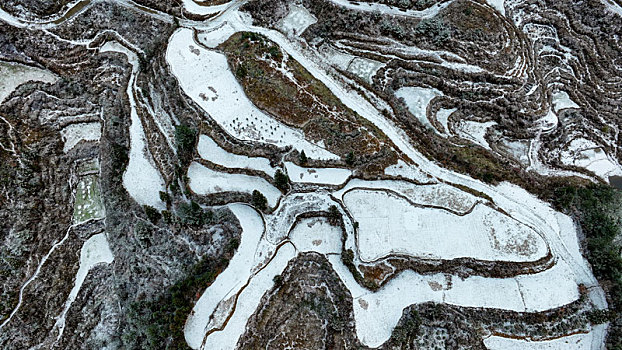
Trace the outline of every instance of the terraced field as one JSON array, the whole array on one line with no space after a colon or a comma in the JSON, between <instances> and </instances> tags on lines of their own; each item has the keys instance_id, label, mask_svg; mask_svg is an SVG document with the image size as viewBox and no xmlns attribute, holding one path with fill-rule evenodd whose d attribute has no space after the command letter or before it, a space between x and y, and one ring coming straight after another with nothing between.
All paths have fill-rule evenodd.
<instances>
[{"instance_id":1,"label":"terraced field","mask_svg":"<svg viewBox=\"0 0 622 350\"><path fill-rule=\"evenodd\" d=\"M622 68L622 7L614 0L590 1L586 3L452 0L442 1L345 0L119 1L64 1L42 10L26 0L11 0L0 8L0 59L0 176L0 238L2 242L0 321L0 348L210 349L617 349L622 346L621 212L622 142L619 135Z\"/></svg>"}]
</instances>

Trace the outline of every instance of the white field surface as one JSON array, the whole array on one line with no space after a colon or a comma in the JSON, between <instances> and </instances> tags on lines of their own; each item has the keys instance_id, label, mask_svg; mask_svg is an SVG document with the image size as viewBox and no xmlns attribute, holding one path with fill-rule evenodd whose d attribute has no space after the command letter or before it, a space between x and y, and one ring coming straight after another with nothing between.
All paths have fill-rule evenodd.
<instances>
[{"instance_id":1,"label":"white field surface","mask_svg":"<svg viewBox=\"0 0 622 350\"><path fill-rule=\"evenodd\" d=\"M290 162L285 162L286 169L291 181L301 183L310 183L332 185L336 185L343 184L352 174L351 170L340 168L310 168L302 167Z\"/></svg>"},{"instance_id":2,"label":"white field surface","mask_svg":"<svg viewBox=\"0 0 622 350\"><path fill-rule=\"evenodd\" d=\"M593 344L595 335L591 332L586 334L578 334L567 336L552 340L538 341L533 341L518 339L507 338L498 336L491 336L485 339L484 340L484 344L488 350L589 350L594 349Z\"/></svg>"},{"instance_id":3,"label":"white field surface","mask_svg":"<svg viewBox=\"0 0 622 350\"><path fill-rule=\"evenodd\" d=\"M553 109L556 114L563 109L574 108L579 108L579 105L572 101L567 93L563 91L559 91L552 94L552 99Z\"/></svg>"},{"instance_id":4,"label":"white field surface","mask_svg":"<svg viewBox=\"0 0 622 350\"><path fill-rule=\"evenodd\" d=\"M230 134L238 139L268 143L281 147L292 146L300 150L304 150L308 157L316 159L336 159L340 158L325 149L306 140L302 132L287 126L270 117L253 105L230 70L226 58L223 54L205 49L199 46L194 42L192 30L185 28L181 28L172 35L169 42L166 58L173 73L177 78L183 90L198 104L222 127Z\"/></svg>"},{"instance_id":5,"label":"white field surface","mask_svg":"<svg viewBox=\"0 0 622 350\"><path fill-rule=\"evenodd\" d=\"M346 206L354 218L359 224L358 247L362 261L372 261L394 254L406 255L420 258L441 259L451 259L465 257L493 261L534 261L547 255L548 251L546 244L537 233L513 219L504 215L485 205L477 205L470 213L460 216L442 209L414 207L406 200L393 194L377 190L372 191L355 189L344 194L343 199Z\"/></svg>"},{"instance_id":6,"label":"white field surface","mask_svg":"<svg viewBox=\"0 0 622 350\"><path fill-rule=\"evenodd\" d=\"M341 262L341 257L330 253L328 257L338 274L354 297L354 309L357 335L366 346L378 346L388 339L404 308L414 303L429 301L449 302L461 305L488 307L519 311L554 308L575 301L578 296L576 284L582 283L589 289L589 300L600 308L606 307L604 295L587 264L580 253L576 235L577 231L569 217L556 212L551 207L517 186L505 183L492 186L443 168L427 159L414 147L412 142L402 130L387 119L366 99L356 91L345 86L332 77L316 52L288 39L281 33L273 30L252 26L251 21L236 11L240 2L236 2L221 14L203 25L203 30L215 29L227 22L235 31L251 31L265 35L300 63L315 77L326 85L345 105L361 115L383 131L408 161L393 168L389 172L413 172L417 168L417 174L429 174L430 178L468 187L489 196L499 208L508 213L513 219L533 228L549 245L560 273L550 272L504 279L473 277L462 280L458 277L441 275L422 276L406 270L374 294L357 284L349 270ZM399 9L373 4L360 4L342 0L333 0L340 5L371 11L393 11L397 15L433 16L450 1L420 13L398 13ZM280 260L265 260L274 253L274 243L261 239L257 247L256 256L262 255L261 262L255 265L278 270L285 264ZM239 337L233 333L223 336L213 337L226 332L214 332L207 340L206 349L234 349ZM327 205L325 196L308 194L300 208L307 207L311 210ZM251 312L245 311L232 318L227 327L233 322L238 329L243 328ZM267 282L256 288L250 296L257 302L262 294L273 285ZM346 247L352 247L353 235L352 222L346 219ZM433 290L429 282L441 283L444 279L453 281L450 289L448 283L441 284L447 290ZM539 301L532 301L533 295L527 291L535 285L539 286ZM522 287L532 296L524 300L521 295ZM282 205L289 202L288 198L302 193L296 193L284 198ZM279 222L276 212L268 219ZM290 243L286 243L279 253L286 247L291 247ZM250 304L244 310L253 309ZM192 41L188 40L185 45L191 45ZM202 71L200 66L194 73Z\"/></svg>"},{"instance_id":7,"label":"white field surface","mask_svg":"<svg viewBox=\"0 0 622 350\"><path fill-rule=\"evenodd\" d=\"M355 57L350 63L347 69L350 72L360 77L370 83L372 83L372 78L380 68L384 66L384 64L370 59L365 58Z\"/></svg>"},{"instance_id":8,"label":"white field surface","mask_svg":"<svg viewBox=\"0 0 622 350\"><path fill-rule=\"evenodd\" d=\"M424 172L418 167L407 163L400 159L399 159L397 164L389 166L384 171L385 175L393 176L397 177L401 177L423 183L430 182L431 180L429 175Z\"/></svg>"},{"instance_id":9,"label":"white field surface","mask_svg":"<svg viewBox=\"0 0 622 350\"><path fill-rule=\"evenodd\" d=\"M57 341L61 339L65 326L66 315L71 305L75 300L90 270L97 265L102 263L109 264L115 259L110 249L105 233L100 233L95 235L94 235L85 242L80 253L80 265L74 281L74 285L66 301L65 306L61 314L57 318L53 329L58 330Z\"/></svg>"},{"instance_id":10,"label":"white field surface","mask_svg":"<svg viewBox=\"0 0 622 350\"><path fill-rule=\"evenodd\" d=\"M442 133L449 134L449 126L448 124L450 115L456 111L456 107L451 109L439 109L436 115L436 117L437 121L445 128L440 132Z\"/></svg>"},{"instance_id":11,"label":"white field surface","mask_svg":"<svg viewBox=\"0 0 622 350\"><path fill-rule=\"evenodd\" d=\"M494 8L500 13L504 16L505 16L505 8L504 6L505 0L487 0L487 2L490 6Z\"/></svg>"},{"instance_id":12,"label":"white field surface","mask_svg":"<svg viewBox=\"0 0 622 350\"><path fill-rule=\"evenodd\" d=\"M2 83L0 83L0 104L19 86L29 81L39 81L47 83L53 83L59 78L50 71L15 63L0 62L0 75L2 78Z\"/></svg>"},{"instance_id":13,"label":"white field surface","mask_svg":"<svg viewBox=\"0 0 622 350\"><path fill-rule=\"evenodd\" d=\"M81 140L88 141L99 141L101 134L101 127L100 123L96 122L89 122L87 123L81 123L71 124L65 127L61 131L61 136L64 142L63 151L66 153L78 144Z\"/></svg>"},{"instance_id":14,"label":"white field surface","mask_svg":"<svg viewBox=\"0 0 622 350\"><path fill-rule=\"evenodd\" d=\"M340 227L333 226L328 223L327 219L323 218L307 218L300 221L291 231L289 237L297 250L302 252L313 251L325 254L341 254L342 246L341 238L342 232Z\"/></svg>"},{"instance_id":15,"label":"white field surface","mask_svg":"<svg viewBox=\"0 0 622 350\"><path fill-rule=\"evenodd\" d=\"M609 156L601 146L589 140L582 138L577 138L572 140L566 149L561 152L560 160L565 164L581 167L591 171L604 180L609 181L609 176L622 176L622 166L614 159Z\"/></svg>"},{"instance_id":16,"label":"white field surface","mask_svg":"<svg viewBox=\"0 0 622 350\"><path fill-rule=\"evenodd\" d=\"M272 177L274 176L276 170L270 165L270 161L266 158L258 157L251 157L230 153L220 147L216 142L206 135L200 135L197 148L199 155L204 159L216 164L229 168L243 168L261 171Z\"/></svg>"},{"instance_id":17,"label":"white field surface","mask_svg":"<svg viewBox=\"0 0 622 350\"><path fill-rule=\"evenodd\" d=\"M489 128L497 124L497 123L493 121L485 122L479 122L467 120L460 120L456 126L455 130L458 136L462 138L470 141L478 145L487 149L491 149L489 145L485 138L488 128Z\"/></svg>"},{"instance_id":18,"label":"white field surface","mask_svg":"<svg viewBox=\"0 0 622 350\"><path fill-rule=\"evenodd\" d=\"M440 183L436 184L417 185L410 182L398 180L381 180L369 181L358 179L352 179L339 191L333 192L333 196L343 201L345 193L354 189L389 190L394 192L406 198L415 205L439 207L443 208L458 214L465 214L471 210L479 202L485 202L485 200L447 184Z\"/></svg>"},{"instance_id":19,"label":"white field surface","mask_svg":"<svg viewBox=\"0 0 622 350\"><path fill-rule=\"evenodd\" d=\"M123 177L123 184L130 195L136 202L142 205L148 205L160 210L166 209L165 204L160 200L159 191L166 191L164 181L151 156L147 147L146 138L142 123L136 111L136 104L134 96L134 86L139 63L136 53L116 42L107 42L100 49L101 52L119 52L126 55L133 68L126 92L131 106L130 145L129 161Z\"/></svg>"},{"instance_id":20,"label":"white field surface","mask_svg":"<svg viewBox=\"0 0 622 350\"><path fill-rule=\"evenodd\" d=\"M427 118L427 108L431 100L438 96L442 96L441 92L433 88L411 87L403 87L395 92L395 96L399 98L403 98L408 110L424 125L435 130L436 130Z\"/></svg>"},{"instance_id":21,"label":"white field surface","mask_svg":"<svg viewBox=\"0 0 622 350\"><path fill-rule=\"evenodd\" d=\"M188 171L189 183L191 190L198 194L203 195L222 192L240 192L251 193L255 190L259 191L265 196L270 207L276 206L281 195L280 191L263 178L241 174L232 174L215 171L193 161L189 167Z\"/></svg>"},{"instance_id":22,"label":"white field surface","mask_svg":"<svg viewBox=\"0 0 622 350\"><path fill-rule=\"evenodd\" d=\"M305 7L291 4L289 7L290 11L277 25L277 27L289 36L299 36L311 25L317 22L317 20Z\"/></svg>"}]
</instances>

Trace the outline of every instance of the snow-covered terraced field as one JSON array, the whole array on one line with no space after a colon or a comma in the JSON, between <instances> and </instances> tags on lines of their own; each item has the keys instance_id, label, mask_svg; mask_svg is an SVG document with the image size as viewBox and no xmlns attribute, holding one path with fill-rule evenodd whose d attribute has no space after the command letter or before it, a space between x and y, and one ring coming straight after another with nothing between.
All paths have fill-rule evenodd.
<instances>
[{"instance_id":1,"label":"snow-covered terraced field","mask_svg":"<svg viewBox=\"0 0 622 350\"><path fill-rule=\"evenodd\" d=\"M285 162L285 167L292 182L338 185L344 183L352 174L351 170L339 168L309 168L297 166L296 164L289 162Z\"/></svg>"},{"instance_id":2,"label":"snow-covered terraced field","mask_svg":"<svg viewBox=\"0 0 622 350\"><path fill-rule=\"evenodd\" d=\"M198 154L204 159L213 163L229 168L243 168L261 171L273 177L276 170L270 165L270 161L266 158L256 157L251 157L230 153L223 149L213 140L209 136L201 135L197 146Z\"/></svg>"},{"instance_id":3,"label":"snow-covered terraced field","mask_svg":"<svg viewBox=\"0 0 622 350\"><path fill-rule=\"evenodd\" d=\"M53 83L58 79L52 72L20 64L0 62L0 76L2 76L2 84L0 84L0 102L2 102L20 85L30 81L39 81L47 83Z\"/></svg>"},{"instance_id":4,"label":"snow-covered terraced field","mask_svg":"<svg viewBox=\"0 0 622 350\"><path fill-rule=\"evenodd\" d=\"M393 254L398 254L422 258L437 259L450 259L468 257L481 260L500 261L534 261L546 256L548 252L546 244L540 236L528 227L513 219L504 215L485 205L477 205L470 213L460 216L443 209L415 207L405 199L392 193L379 190L355 190L343 194L344 203L353 217L360 224L357 243L362 260L371 261Z\"/></svg>"},{"instance_id":5,"label":"snow-covered terraced field","mask_svg":"<svg viewBox=\"0 0 622 350\"><path fill-rule=\"evenodd\" d=\"M159 191L165 191L165 183L147 147L147 142L143 125L136 110L136 104L134 95L136 76L139 69L139 63L137 54L126 47L116 42L111 41L104 44L99 51L104 52L118 52L125 55L132 66L132 73L126 91L131 106L130 145L129 161L123 176L123 185L131 196L141 205L149 205L157 209L162 210L166 208L165 204L161 200L159 196Z\"/></svg>"},{"instance_id":6,"label":"snow-covered terraced field","mask_svg":"<svg viewBox=\"0 0 622 350\"><path fill-rule=\"evenodd\" d=\"M579 283L589 288L588 297L598 309L607 306L603 294L581 254L573 221L517 186L504 183L492 186L443 168L422 155L405 134L356 91L345 87L328 73L325 65L317 62L333 48L319 55L274 30L254 26L236 11L240 2L235 2L199 32L199 40L212 48L236 31L250 31L263 34L299 62L347 106L382 130L405 157L384 170L386 175L412 180L423 185L397 180L365 181L351 178L339 191L328 190L349 180L349 169L303 169L290 162L285 165L292 181L332 186L312 192L288 193L278 202L282 194L263 179L213 171L194 162L189 168L190 187L198 194L259 189L267 196L271 205L280 204L273 213L261 217L254 212L234 210L241 222L253 217L252 224L242 224L245 236L249 231L255 246L243 244L233 259L243 260L244 272L235 287L209 287L201 297L210 299L210 306L196 307L186 326L186 339L193 348L212 349L233 349L263 294L273 287L272 278L283 271L288 262L300 251L317 251L325 255L353 297L357 337L365 346L381 346L390 336L404 309L410 305L430 301L456 305L528 312L549 310L579 300ZM167 61L184 91L230 134L240 139L270 143L280 146L292 145L314 158L336 158L320 147L305 140L298 131L280 125L250 102L230 71L224 55L198 46L189 29L179 29L168 42ZM356 248L355 259L372 260L396 254L422 258L447 260L460 258L511 263L536 261L551 254L551 265L537 272L504 278L465 276L444 273L420 274L410 270L402 271L374 292L361 286L341 259L341 235L345 238L345 248ZM433 127L425 114L430 101L441 94L438 90L409 87L398 91L412 114L426 125ZM334 0L339 6L370 12L393 13L400 16L431 17L451 4L447 2L424 11L404 11L383 5ZM351 216L343 215L345 232L321 219L296 219L304 213L326 211L334 204L342 215L345 207ZM249 165L246 160L212 150L205 158L227 167L262 168L259 164ZM483 137L491 122L459 128L465 136L484 147L489 147ZM292 34L307 23L292 11L280 25L282 31ZM575 106L561 93L553 96L553 113ZM441 109L435 116L444 129L437 132L449 135L448 117L456 109ZM347 68L354 58L345 54L331 63ZM504 14L504 1L492 1L491 6ZM270 138L266 131L276 129L283 138ZM227 276L240 267L230 266L222 275ZM493 347L497 338L488 337ZM194 320L202 318L198 328Z\"/></svg>"},{"instance_id":7,"label":"snow-covered terraced field","mask_svg":"<svg viewBox=\"0 0 622 350\"><path fill-rule=\"evenodd\" d=\"M242 88L229 68L226 58L223 54L208 50L195 43L192 30L183 28L176 31L170 39L166 57L168 63L184 91L198 104L222 127L230 134L239 139L273 144L280 147L293 146L304 151L310 158L321 159L338 159L338 157L325 149L306 140L302 132L287 126L277 121L254 106L244 93Z\"/></svg>"},{"instance_id":8,"label":"snow-covered terraced field","mask_svg":"<svg viewBox=\"0 0 622 350\"><path fill-rule=\"evenodd\" d=\"M100 123L94 122L89 123L83 123L71 124L62 129L61 132L64 142L63 151L67 152L77 145L81 140L88 141L98 141L101 136L101 127Z\"/></svg>"},{"instance_id":9,"label":"snow-covered terraced field","mask_svg":"<svg viewBox=\"0 0 622 350\"><path fill-rule=\"evenodd\" d=\"M263 178L240 174L231 174L212 170L194 161L190 166L188 170L189 185L192 191L202 195L223 192L238 192L251 193L255 190L260 191L266 198L269 206L275 207L281 195L280 191Z\"/></svg>"}]
</instances>

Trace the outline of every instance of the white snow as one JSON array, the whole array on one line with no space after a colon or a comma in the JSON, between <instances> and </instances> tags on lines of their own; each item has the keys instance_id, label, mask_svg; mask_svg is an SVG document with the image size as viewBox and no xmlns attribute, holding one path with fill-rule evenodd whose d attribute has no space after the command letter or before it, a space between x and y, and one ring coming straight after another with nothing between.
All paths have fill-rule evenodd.
<instances>
[{"instance_id":1,"label":"white snow","mask_svg":"<svg viewBox=\"0 0 622 350\"><path fill-rule=\"evenodd\" d=\"M58 316L53 329L58 329L57 341L61 338L65 327L65 319L71 305L76 298L90 270L97 265L104 263L108 264L112 262L114 258L109 246L105 233L101 233L94 235L85 242L80 253L80 265L74 281L74 285L67 299L62 313Z\"/></svg>"},{"instance_id":2,"label":"white snow","mask_svg":"<svg viewBox=\"0 0 622 350\"><path fill-rule=\"evenodd\" d=\"M130 148L129 161L123 176L123 184L130 195L136 202L142 205L148 205L161 210L167 209L165 205L160 199L159 192L166 190L164 181L152 158L150 153L147 147L146 138L142 123L136 111L136 104L134 96L134 86L137 72L139 68L138 57L134 52L116 42L107 42L100 49L101 52L119 52L125 54L133 68L131 76L126 90L131 108L131 124L129 129L130 133Z\"/></svg>"},{"instance_id":3,"label":"white snow","mask_svg":"<svg viewBox=\"0 0 622 350\"><path fill-rule=\"evenodd\" d=\"M247 321L257 308L264 293L271 288L274 284L273 280L275 276L282 274L289 261L296 256L296 251L292 244L284 244L278 251L270 263L263 269L252 277L249 284L240 294L237 300L235 311L223 330L212 333L206 340L205 344L201 349L208 350L233 350L238 340L245 330Z\"/></svg>"},{"instance_id":4,"label":"white snow","mask_svg":"<svg viewBox=\"0 0 622 350\"><path fill-rule=\"evenodd\" d=\"M517 261L533 261L545 256L548 252L546 244L538 234L529 228L485 205L477 205L472 212L462 216L437 208L422 208L413 206L406 200L393 194L375 190L359 190L355 189L344 194L344 202L354 219L359 222L358 248L363 261L373 261L392 254L400 254L423 258L444 259L448 260L463 257L469 257L482 260Z\"/></svg>"},{"instance_id":5,"label":"white snow","mask_svg":"<svg viewBox=\"0 0 622 350\"><path fill-rule=\"evenodd\" d=\"M317 22L317 20L305 7L297 5L291 4L289 5L290 11L277 25L283 32L289 36L298 36L302 34L309 26Z\"/></svg>"},{"instance_id":6,"label":"white snow","mask_svg":"<svg viewBox=\"0 0 622 350\"><path fill-rule=\"evenodd\" d=\"M195 43L191 29L181 28L172 35L169 42L166 57L173 73L177 78L183 90L211 116L214 120L230 134L238 139L269 143L282 147L293 146L300 150L304 150L308 157L319 159L338 159L339 157L323 148L306 140L302 132L287 126L271 118L252 104L229 68L225 55L205 49Z\"/></svg>"},{"instance_id":7,"label":"white snow","mask_svg":"<svg viewBox=\"0 0 622 350\"><path fill-rule=\"evenodd\" d=\"M553 109L556 114L561 110L569 108L579 108L579 105L572 101L567 93L563 91L559 91L552 94L552 99Z\"/></svg>"},{"instance_id":8,"label":"white snow","mask_svg":"<svg viewBox=\"0 0 622 350\"><path fill-rule=\"evenodd\" d=\"M621 6L614 0L601 0L601 1L605 6L606 9L610 12L615 15L617 15L622 17L622 6Z\"/></svg>"},{"instance_id":9,"label":"white snow","mask_svg":"<svg viewBox=\"0 0 622 350\"><path fill-rule=\"evenodd\" d=\"M444 3L438 3L424 10L419 11L415 10L406 10L404 11L399 8L378 3L372 2L355 2L348 0L330 0L334 3L344 7L360 11L373 12L378 12L387 15L403 16L419 18L431 18L435 16L443 9L450 5L453 1L442 2Z\"/></svg>"},{"instance_id":10,"label":"white snow","mask_svg":"<svg viewBox=\"0 0 622 350\"><path fill-rule=\"evenodd\" d=\"M352 174L351 170L340 168L309 168L297 166L296 164L289 162L284 163L291 181L301 183L311 183L331 185L338 185L344 183Z\"/></svg>"},{"instance_id":11,"label":"white snow","mask_svg":"<svg viewBox=\"0 0 622 350\"><path fill-rule=\"evenodd\" d=\"M586 334L577 334L563 337L552 340L538 341L534 341L508 338L497 336L491 336L485 339L484 340L484 344L488 350L573 350L592 350L592 333Z\"/></svg>"},{"instance_id":12,"label":"white snow","mask_svg":"<svg viewBox=\"0 0 622 350\"><path fill-rule=\"evenodd\" d=\"M15 63L0 62L0 75L2 78L2 82L0 85L0 104L19 86L29 81L39 81L47 83L53 83L59 78L50 71Z\"/></svg>"},{"instance_id":13,"label":"white snow","mask_svg":"<svg viewBox=\"0 0 622 350\"><path fill-rule=\"evenodd\" d=\"M565 150L562 151L560 157L561 162L568 165L573 165L584 168L593 172L607 182L610 176L622 176L622 167L616 160L609 156L603 148L599 145L590 140L582 138L575 138L570 143Z\"/></svg>"},{"instance_id":14,"label":"white snow","mask_svg":"<svg viewBox=\"0 0 622 350\"><path fill-rule=\"evenodd\" d=\"M188 171L189 183L191 190L198 194L203 195L222 192L240 192L251 193L255 190L259 191L265 196L270 207L276 206L281 195L280 191L263 178L241 174L232 174L215 171L193 161L189 167Z\"/></svg>"},{"instance_id":15,"label":"white snow","mask_svg":"<svg viewBox=\"0 0 622 350\"><path fill-rule=\"evenodd\" d=\"M397 164L387 167L384 171L385 175L407 178L408 179L424 183L430 181L429 175L424 172L418 167L408 164L399 158Z\"/></svg>"},{"instance_id":16,"label":"white snow","mask_svg":"<svg viewBox=\"0 0 622 350\"><path fill-rule=\"evenodd\" d=\"M197 146L199 155L204 159L216 164L229 168L243 168L261 171L273 177L275 173L275 169L270 165L270 161L266 158L258 157L251 157L230 153L222 148L214 141L206 135L201 135Z\"/></svg>"},{"instance_id":17,"label":"white snow","mask_svg":"<svg viewBox=\"0 0 622 350\"><path fill-rule=\"evenodd\" d=\"M309 251L313 251L325 254L340 254L342 249L342 229L338 226L333 226L329 224L327 218L307 218L300 220L290 233L289 238L298 251L304 252Z\"/></svg>"},{"instance_id":18,"label":"white snow","mask_svg":"<svg viewBox=\"0 0 622 350\"><path fill-rule=\"evenodd\" d=\"M347 70L352 73L360 77L365 80L369 83L372 83L372 78L380 68L385 65L381 63L367 58L355 57L348 66Z\"/></svg>"},{"instance_id":19,"label":"white snow","mask_svg":"<svg viewBox=\"0 0 622 350\"><path fill-rule=\"evenodd\" d=\"M487 0L488 4L494 8L500 13L504 16L505 16L505 8L504 6L505 0Z\"/></svg>"},{"instance_id":20,"label":"white snow","mask_svg":"<svg viewBox=\"0 0 622 350\"><path fill-rule=\"evenodd\" d=\"M468 120L461 120L456 124L455 130L458 136L462 138L470 141L487 149L491 149L489 145L485 138L488 128L497 124L497 123L493 121L483 122L479 122Z\"/></svg>"},{"instance_id":21,"label":"white snow","mask_svg":"<svg viewBox=\"0 0 622 350\"><path fill-rule=\"evenodd\" d=\"M436 117L437 121L442 125L444 129L439 131L443 133L449 134L449 126L448 124L450 115L456 111L458 109L454 108L450 109L444 109L442 108L437 111Z\"/></svg>"},{"instance_id":22,"label":"white snow","mask_svg":"<svg viewBox=\"0 0 622 350\"><path fill-rule=\"evenodd\" d=\"M333 192L333 196L339 199L343 200L344 194L354 189L365 189L388 190L396 193L406 198L415 205L428 206L444 208L458 214L467 214L479 202L484 202L485 200L447 184L442 183L434 184L418 185L407 181L395 180L382 180L368 181L354 178L350 180L343 188L337 191Z\"/></svg>"},{"instance_id":23,"label":"white snow","mask_svg":"<svg viewBox=\"0 0 622 350\"><path fill-rule=\"evenodd\" d=\"M96 122L88 122L86 123L81 123L71 124L65 127L61 131L61 136L64 142L63 150L66 154L70 150L82 140L89 141L98 141L101 136L101 127L100 123Z\"/></svg>"},{"instance_id":24,"label":"white snow","mask_svg":"<svg viewBox=\"0 0 622 350\"><path fill-rule=\"evenodd\" d=\"M403 87L395 92L395 96L399 98L403 98L408 109L422 124L430 128L434 129L427 117L427 108L431 100L438 96L444 95L439 90L431 88L413 87Z\"/></svg>"},{"instance_id":25,"label":"white snow","mask_svg":"<svg viewBox=\"0 0 622 350\"><path fill-rule=\"evenodd\" d=\"M198 31L197 34L198 41L203 45L210 48L215 48L219 45L226 41L229 37L235 33L235 29L227 23L224 23L215 29L210 30L206 31Z\"/></svg>"}]
</instances>

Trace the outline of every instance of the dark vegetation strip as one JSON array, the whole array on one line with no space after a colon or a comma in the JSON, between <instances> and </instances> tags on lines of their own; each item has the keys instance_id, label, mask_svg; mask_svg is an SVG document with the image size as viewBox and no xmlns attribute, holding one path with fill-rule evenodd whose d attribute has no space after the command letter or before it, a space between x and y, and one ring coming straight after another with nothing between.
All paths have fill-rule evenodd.
<instances>
[{"instance_id":1,"label":"dark vegetation strip","mask_svg":"<svg viewBox=\"0 0 622 350\"><path fill-rule=\"evenodd\" d=\"M585 238L586 256L593 269L594 274L607 293L610 310L601 312L594 312L591 316L592 323L600 323L611 321L607 343L607 349L622 350L622 246L620 242L622 226L622 191L613 188L605 185L590 185L585 187L565 186L555 189L555 195L552 201L558 209L574 216L579 222Z\"/></svg>"}]
</instances>

